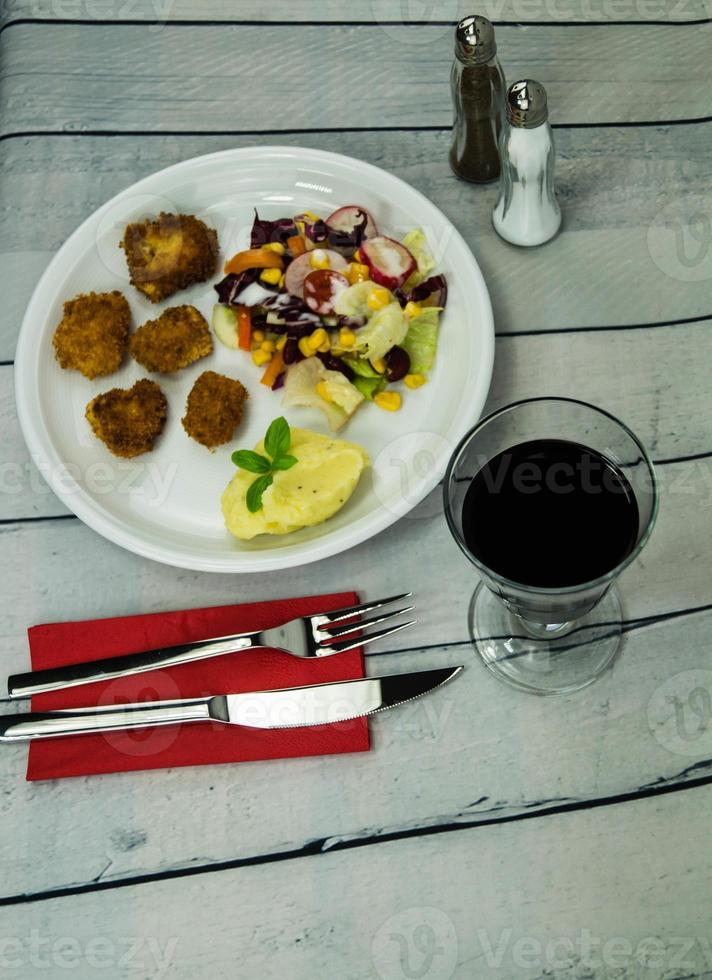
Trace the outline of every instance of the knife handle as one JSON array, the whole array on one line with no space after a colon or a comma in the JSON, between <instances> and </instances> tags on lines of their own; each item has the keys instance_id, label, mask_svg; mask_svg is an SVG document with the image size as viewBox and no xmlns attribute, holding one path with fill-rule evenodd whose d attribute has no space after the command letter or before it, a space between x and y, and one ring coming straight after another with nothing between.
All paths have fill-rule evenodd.
<instances>
[{"instance_id":1,"label":"knife handle","mask_svg":"<svg viewBox=\"0 0 712 980\"><path fill-rule=\"evenodd\" d=\"M250 648L254 645L259 633L242 633L223 637L75 664L13 675L8 678L8 695L13 700L25 699L36 695L99 681L107 681L156 669L165 668Z\"/></svg>"},{"instance_id":2,"label":"knife handle","mask_svg":"<svg viewBox=\"0 0 712 980\"><path fill-rule=\"evenodd\" d=\"M213 697L197 699L147 703L136 705L120 705L97 708L83 708L40 713L23 713L0 717L0 742L22 742L30 740L99 733L151 726L211 720L210 705Z\"/></svg>"}]
</instances>

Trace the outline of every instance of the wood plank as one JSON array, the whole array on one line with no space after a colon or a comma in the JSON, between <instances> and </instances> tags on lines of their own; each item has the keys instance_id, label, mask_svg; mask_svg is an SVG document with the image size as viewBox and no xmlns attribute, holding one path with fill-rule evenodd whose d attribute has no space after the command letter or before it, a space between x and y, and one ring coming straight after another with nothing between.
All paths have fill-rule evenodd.
<instances>
[{"instance_id":1,"label":"wood plank","mask_svg":"<svg viewBox=\"0 0 712 980\"><path fill-rule=\"evenodd\" d=\"M711 976L708 907L710 860L707 814L712 792L710 788L657 800L415 840L182 879L4 909L0 935L20 941L8 949L28 980L47 975L47 966L32 965L32 930L46 941L43 963L52 964L53 942L59 943L54 962L67 950L74 977L95 977L97 947L89 945L98 935L117 945L100 947L105 963L116 964L126 952L126 936L138 939L134 961L146 976L233 978L238 959L240 976L300 980L339 975L354 980L404 977L429 963L430 976L537 980L542 977L649 980Z\"/></svg>"},{"instance_id":2,"label":"wood plank","mask_svg":"<svg viewBox=\"0 0 712 980\"><path fill-rule=\"evenodd\" d=\"M388 28L367 26L165 26L155 31L145 26L93 23L76 25L15 25L3 35L2 134L37 131L233 131L307 129L370 127L450 127L452 117L449 84L453 40L442 28L418 27L419 44L396 43ZM506 74L537 78L547 89L554 124L649 122L709 116L706 87L712 80L707 31L684 26L586 25L564 28L503 26L497 33ZM363 80L363 50L377 69L367 85ZM288 47L288 79L299 78L300 86L285 85L285 43ZM81 71L77 70L77 53L81 52Z\"/></svg>"},{"instance_id":3,"label":"wood plank","mask_svg":"<svg viewBox=\"0 0 712 980\"><path fill-rule=\"evenodd\" d=\"M372 0L366 7L343 0L274 0L269 4L248 0L228 4L221 0L104 0L100 3L81 0L3 0L0 9L4 21L23 18L96 20L143 20L163 22L186 20L211 21L227 21L231 20L269 22L309 20L319 22L371 21L393 25L421 22L440 24L454 22L472 11L472 4L467 0L441 0L436 4L400 4L391 0ZM704 0L646 0L642 4L629 0L552 0L541 2L529 0L480 0L476 8L494 21L514 21L525 23L573 21L580 22L682 22L709 18L709 7Z\"/></svg>"},{"instance_id":4,"label":"wood plank","mask_svg":"<svg viewBox=\"0 0 712 980\"><path fill-rule=\"evenodd\" d=\"M712 624L710 611L631 631L614 672L576 696L543 702L501 686L476 663L467 645L368 657L369 674L465 663L467 669L456 682L426 700L372 720L373 746L371 753L243 765L205 767L29 784L23 781L27 748L2 746L4 763L0 777L5 832L0 839L3 879L0 897L90 883L99 877L107 882L236 860L245 861L312 847L326 851L342 840L365 845L388 835L402 836L419 829L507 820L556 807L577 807L585 803L712 776L712 734L699 728L692 693L703 685L712 693L709 671L701 670L698 653ZM692 736L687 742L675 735L673 709L665 699L677 694ZM166 824L166 800L181 818ZM210 822L209 840L203 840L203 828Z\"/></svg>"},{"instance_id":5,"label":"wood plank","mask_svg":"<svg viewBox=\"0 0 712 980\"><path fill-rule=\"evenodd\" d=\"M520 398L547 394L584 398L619 414L644 441L655 459L669 459L709 452L712 448L706 421L712 413L712 393L707 382L709 365L712 361L712 333L709 321L648 330L626 330L498 338L494 374L486 412ZM16 520L68 513L63 504L53 495L30 460L16 418L10 366L0 367L0 422L2 457L0 468L0 520Z\"/></svg>"},{"instance_id":6,"label":"wood plank","mask_svg":"<svg viewBox=\"0 0 712 980\"><path fill-rule=\"evenodd\" d=\"M709 288L711 254L701 253L692 236L692 217L712 208L712 169L706 125L647 129L557 130L558 184L566 221L561 235L542 249L522 250L501 241L491 227L490 213L496 199L496 187L475 188L454 179L447 164L448 133L347 133L337 140L332 134L279 135L278 142L349 153L397 174L431 198L463 233L483 269L492 296L497 330L503 332L672 320L712 313ZM265 141L253 137L103 138L66 136L13 140L0 144L0 181L13 206L0 212L0 271L7 299L0 310L0 360L12 359L23 311L52 253L88 215L114 194L150 173L196 155Z\"/></svg>"}]
</instances>

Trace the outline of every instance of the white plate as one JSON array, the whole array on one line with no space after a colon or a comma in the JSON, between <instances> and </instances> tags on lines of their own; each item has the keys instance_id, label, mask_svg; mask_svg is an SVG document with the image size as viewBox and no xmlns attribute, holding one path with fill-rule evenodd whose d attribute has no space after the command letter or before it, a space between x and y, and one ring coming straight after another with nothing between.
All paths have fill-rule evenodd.
<instances>
[{"instance_id":1,"label":"white plate","mask_svg":"<svg viewBox=\"0 0 712 980\"><path fill-rule=\"evenodd\" d=\"M180 163L142 180L104 205L77 229L50 263L27 308L18 343L15 373L18 411L23 433L34 460L58 496L84 522L110 540L138 554L179 567L216 572L258 572L304 564L343 551L375 535L412 509L435 487L458 440L479 417L490 385L494 345L492 310L483 277L466 243L443 214L419 192L389 173L356 159L306 148L256 147L220 152ZM363 406L339 435L365 446L373 464L342 511L324 524L281 538L263 536L245 544L233 539L224 528L220 506L221 493L235 471L229 455L236 448L254 446L274 417L282 413L281 396L259 385L260 371L244 353L228 350L216 341L214 354L175 375L157 377L169 401L169 419L154 451L129 461L117 459L94 437L83 414L88 400L111 387L127 387L148 373L128 357L118 373L89 382L80 373L61 370L55 361L51 340L66 300L81 292L121 289L131 304L135 327L170 305L193 303L209 320L215 297L212 281L178 293L159 306L150 304L129 283L120 241L125 223L166 211L194 213L218 230L222 261L247 243L255 206L266 219L311 210L323 215L350 202L368 207L385 233L398 236L415 227L423 227L450 288L436 364L429 383L417 391L406 391L401 411L389 414L372 405ZM245 418L233 442L211 453L187 437L181 425L186 397L196 377L208 368L240 378L251 393ZM310 409L290 409L286 414L292 424L328 432L323 415Z\"/></svg>"}]
</instances>

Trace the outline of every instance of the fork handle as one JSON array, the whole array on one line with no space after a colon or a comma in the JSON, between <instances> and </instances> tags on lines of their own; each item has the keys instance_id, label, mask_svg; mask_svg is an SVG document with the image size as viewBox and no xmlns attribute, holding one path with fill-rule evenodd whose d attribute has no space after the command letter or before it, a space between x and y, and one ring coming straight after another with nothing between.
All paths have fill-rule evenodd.
<instances>
[{"instance_id":1,"label":"fork handle","mask_svg":"<svg viewBox=\"0 0 712 980\"><path fill-rule=\"evenodd\" d=\"M157 649L31 672L13 675L8 678L8 693L11 700L26 699L38 694L60 690L99 681L106 681L153 670L175 666L249 648L257 645L258 632L231 635L215 639Z\"/></svg>"},{"instance_id":2,"label":"fork handle","mask_svg":"<svg viewBox=\"0 0 712 980\"><path fill-rule=\"evenodd\" d=\"M51 712L18 714L13 716L0 716L0 742L10 743L85 734L93 734L134 728L211 720L210 705L212 697L170 702L147 702L143 704L110 706Z\"/></svg>"}]
</instances>

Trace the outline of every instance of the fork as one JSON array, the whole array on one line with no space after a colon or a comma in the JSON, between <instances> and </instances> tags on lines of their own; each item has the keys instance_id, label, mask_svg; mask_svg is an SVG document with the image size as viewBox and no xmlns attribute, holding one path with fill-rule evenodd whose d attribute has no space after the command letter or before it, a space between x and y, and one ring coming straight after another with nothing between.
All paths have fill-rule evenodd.
<instances>
[{"instance_id":1,"label":"fork","mask_svg":"<svg viewBox=\"0 0 712 980\"><path fill-rule=\"evenodd\" d=\"M350 622L345 621L410 597L413 593L407 592L396 596L290 620L279 626L261 631L245 632L147 651L14 675L8 677L8 693L11 700L27 699L34 695L73 687L98 681L105 681L157 669L170 667L248 649L269 648L300 658L308 659L329 656L364 646L413 625L415 620L401 622L378 630L365 636L351 636L355 631L387 622L414 609L413 605L382 613L372 618Z\"/></svg>"}]
</instances>

